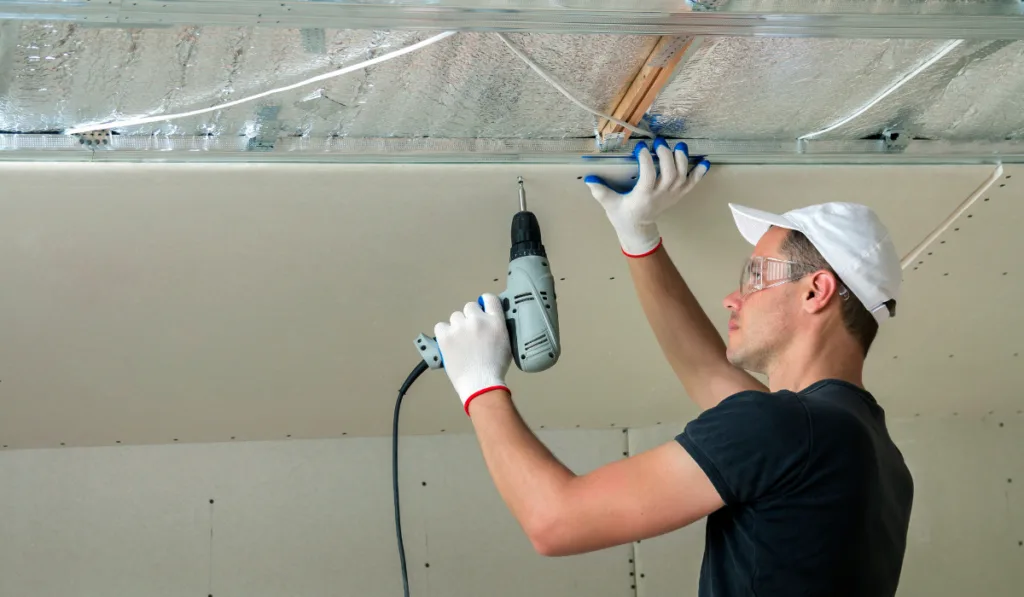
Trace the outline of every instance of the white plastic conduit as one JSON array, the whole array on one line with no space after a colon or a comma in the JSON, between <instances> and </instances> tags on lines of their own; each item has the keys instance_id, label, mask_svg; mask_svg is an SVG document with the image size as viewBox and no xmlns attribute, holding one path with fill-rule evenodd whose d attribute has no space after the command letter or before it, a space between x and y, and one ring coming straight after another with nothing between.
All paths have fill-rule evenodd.
<instances>
[{"instance_id":1,"label":"white plastic conduit","mask_svg":"<svg viewBox=\"0 0 1024 597\"><path fill-rule=\"evenodd\" d=\"M969 196L940 224L901 260L901 268L905 269L916 260L919 255L946 230L968 209L972 206L977 199L987 192L990 187L1004 174L1003 164L999 164L989 177Z\"/></svg>"}]
</instances>

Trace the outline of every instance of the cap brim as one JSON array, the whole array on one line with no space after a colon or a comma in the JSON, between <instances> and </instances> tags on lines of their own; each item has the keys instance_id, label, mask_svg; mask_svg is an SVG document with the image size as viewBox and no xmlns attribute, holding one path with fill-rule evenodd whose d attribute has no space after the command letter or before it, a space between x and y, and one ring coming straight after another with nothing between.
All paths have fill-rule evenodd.
<instances>
[{"instance_id":1,"label":"cap brim","mask_svg":"<svg viewBox=\"0 0 1024 597\"><path fill-rule=\"evenodd\" d=\"M729 206L732 211L737 228L743 237L752 245L756 245L764 234L773 226L789 229L798 230L794 223L780 215L730 203Z\"/></svg>"}]
</instances>

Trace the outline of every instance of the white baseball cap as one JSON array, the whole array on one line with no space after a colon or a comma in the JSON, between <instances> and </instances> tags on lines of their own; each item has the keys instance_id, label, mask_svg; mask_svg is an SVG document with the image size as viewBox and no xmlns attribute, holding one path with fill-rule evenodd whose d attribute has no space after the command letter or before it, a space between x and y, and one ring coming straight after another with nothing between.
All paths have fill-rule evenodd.
<instances>
[{"instance_id":1,"label":"white baseball cap","mask_svg":"<svg viewBox=\"0 0 1024 597\"><path fill-rule=\"evenodd\" d=\"M798 231L804 234L850 290L874 316L880 322L895 316L895 302L898 297L902 276L900 260L887 228L873 210L863 205L843 202L831 202L796 209L779 215L747 207L729 204L739 231L746 240L753 245L773 226Z\"/></svg>"}]
</instances>

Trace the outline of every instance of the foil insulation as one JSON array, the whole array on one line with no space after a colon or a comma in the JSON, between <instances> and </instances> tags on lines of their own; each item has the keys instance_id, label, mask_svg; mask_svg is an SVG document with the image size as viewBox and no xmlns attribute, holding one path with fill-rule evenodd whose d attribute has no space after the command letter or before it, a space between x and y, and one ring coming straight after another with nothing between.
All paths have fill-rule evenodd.
<instances>
[{"instance_id":1,"label":"foil insulation","mask_svg":"<svg viewBox=\"0 0 1024 597\"><path fill-rule=\"evenodd\" d=\"M206 26L176 26L143 28L89 27L63 22L6 21L0 24L0 133L57 133L76 125L204 108L325 73L413 44L433 35L429 32ZM183 119L118 129L121 135L241 137L250 140L249 149L271 147L279 137L330 138L566 139L594 138L598 120L560 95L489 33L461 33L410 54L337 78L226 109ZM787 141L821 130L856 113L946 45L947 41L762 37L706 37L650 109L648 126L665 136L691 139ZM951 141L997 141L1024 139L1024 41L966 41L853 120L816 138L841 141L876 137L885 129L905 131L906 137ZM509 34L510 39L589 106L608 112L650 55L656 36Z\"/></svg>"},{"instance_id":2,"label":"foil insulation","mask_svg":"<svg viewBox=\"0 0 1024 597\"><path fill-rule=\"evenodd\" d=\"M949 42L934 40L836 40L789 38L709 38L660 95L650 111L651 126L662 134L687 138L774 140L794 139L826 128L871 104L884 91L932 57ZM824 139L856 139L874 136L889 128L905 130L912 136L934 139L978 140L1019 138L1024 127L1024 71L1016 67L1024 50L1020 41L965 42L852 121L817 138Z\"/></svg>"},{"instance_id":3,"label":"foil insulation","mask_svg":"<svg viewBox=\"0 0 1024 597\"><path fill-rule=\"evenodd\" d=\"M1024 139L1024 71L1020 68L1024 55L1024 42L1009 40L983 42L966 42L889 97L848 125L847 137L873 133L870 123L888 123L891 128L905 130L917 138L959 141L994 141Z\"/></svg>"},{"instance_id":4,"label":"foil insulation","mask_svg":"<svg viewBox=\"0 0 1024 597\"><path fill-rule=\"evenodd\" d=\"M0 108L0 129L13 132L58 131L80 124L204 108L331 71L412 44L432 35L424 32L351 30L307 30L251 27L89 28L57 23L8 23L0 33L5 59ZM462 33L415 52L344 76L208 114L119 130L121 134L266 135L389 137L554 138L594 136L598 119L574 106L512 54L497 37L488 34ZM619 92L642 66L657 38L644 36L511 34L510 39L589 105L611 111Z\"/></svg>"}]
</instances>

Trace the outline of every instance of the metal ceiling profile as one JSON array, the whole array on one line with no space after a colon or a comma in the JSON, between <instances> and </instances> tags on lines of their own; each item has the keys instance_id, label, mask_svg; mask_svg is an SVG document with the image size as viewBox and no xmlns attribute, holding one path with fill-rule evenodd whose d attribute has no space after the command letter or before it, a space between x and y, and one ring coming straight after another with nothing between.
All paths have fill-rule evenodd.
<instances>
[{"instance_id":1,"label":"metal ceiling profile","mask_svg":"<svg viewBox=\"0 0 1024 597\"><path fill-rule=\"evenodd\" d=\"M328 1L190 0L21 0L0 5L0 19L63 20L92 24L127 26L166 26L201 23L211 25L298 28L343 28L529 32L574 34L595 33L659 35L788 36L811 37L969 39L1018 39L1024 37L1024 10L1018 0L984 0L969 2L950 0L892 0L872 3L855 0L424 0L332 0Z\"/></svg>"},{"instance_id":2,"label":"metal ceiling profile","mask_svg":"<svg viewBox=\"0 0 1024 597\"><path fill-rule=\"evenodd\" d=\"M626 160L630 147L602 145L602 114L613 114L665 34L701 35L635 114L639 130L689 142L693 150L721 163L900 163L907 164L1024 162L1024 70L1024 4L1016 0L855 2L851 0L708 0L692 3L664 0L491 0L290 2L153 0L25 0L0 4L0 8L0 160L378 162L420 163L515 162L574 163L589 159ZM86 144L68 132L109 127L109 143ZM428 45L437 29L459 32ZM507 32L508 46L494 31Z\"/></svg>"}]
</instances>

